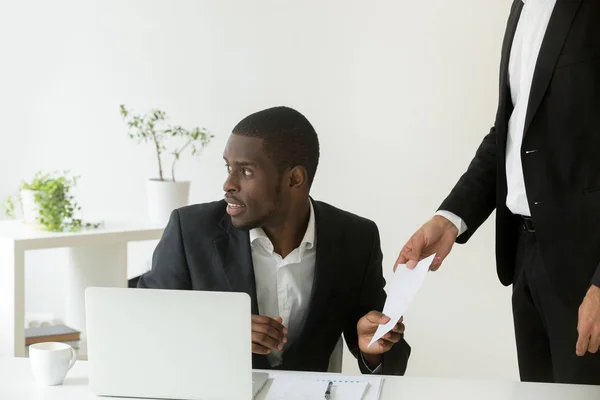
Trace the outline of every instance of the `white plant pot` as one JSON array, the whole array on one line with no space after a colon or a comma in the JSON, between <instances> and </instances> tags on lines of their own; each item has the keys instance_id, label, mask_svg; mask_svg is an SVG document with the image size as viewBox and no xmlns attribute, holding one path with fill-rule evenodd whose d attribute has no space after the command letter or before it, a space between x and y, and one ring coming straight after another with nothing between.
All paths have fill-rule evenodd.
<instances>
[{"instance_id":1,"label":"white plant pot","mask_svg":"<svg viewBox=\"0 0 600 400\"><path fill-rule=\"evenodd\" d=\"M20 193L22 211L23 217L23 221L28 225L30 225L36 228L40 228L41 226L38 221L39 215L39 207L35 201L35 191L29 190L21 190Z\"/></svg>"},{"instance_id":2,"label":"white plant pot","mask_svg":"<svg viewBox=\"0 0 600 400\"><path fill-rule=\"evenodd\" d=\"M149 180L147 183L147 195L149 218L151 223L162 227L166 225L173 210L188 205L189 201L190 182L178 182L154 180Z\"/></svg>"}]
</instances>

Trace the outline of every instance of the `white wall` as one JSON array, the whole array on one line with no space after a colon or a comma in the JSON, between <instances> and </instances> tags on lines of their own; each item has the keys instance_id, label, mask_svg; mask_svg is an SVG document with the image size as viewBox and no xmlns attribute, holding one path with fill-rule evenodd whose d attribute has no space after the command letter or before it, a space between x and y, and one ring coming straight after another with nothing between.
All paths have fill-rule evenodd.
<instances>
[{"instance_id":1,"label":"white wall","mask_svg":"<svg viewBox=\"0 0 600 400\"><path fill-rule=\"evenodd\" d=\"M192 1L176 0L32 1L0 0L0 105L2 112L0 156L0 197L12 192L20 180L39 170L70 169L82 177L77 195L89 219L139 219L145 216L144 180L156 174L152 149L128 140L117 108L121 102L140 111L153 106L165 109L178 124L206 126L218 136L200 159L181 162L179 177L193 180L192 199L196 203L220 198L224 171L221 153L232 126L249 113L281 103L297 108L309 118L321 136L322 158L313 193L314 197L376 220L380 228L387 277L403 243L433 212L461 174L493 120L497 96L497 73L502 35L510 3L504 0L384 0L237 1L231 0ZM408 375L517 378L509 290L495 279L493 225L490 220L467 246L457 247L441 271L430 277L405 318L408 339L413 349ZM31 254L27 259L27 311L52 311L62 316L65 251L57 250L50 254ZM155 243L146 243L131 250L133 268L144 269ZM356 371L352 363L346 363L347 371Z\"/></svg>"}]
</instances>

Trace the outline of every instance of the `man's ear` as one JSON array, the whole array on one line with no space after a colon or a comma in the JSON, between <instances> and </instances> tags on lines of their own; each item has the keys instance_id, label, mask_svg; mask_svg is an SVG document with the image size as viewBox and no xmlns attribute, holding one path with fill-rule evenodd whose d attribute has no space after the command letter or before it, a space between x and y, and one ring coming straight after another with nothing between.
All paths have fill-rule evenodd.
<instances>
[{"instance_id":1,"label":"man's ear","mask_svg":"<svg viewBox=\"0 0 600 400\"><path fill-rule=\"evenodd\" d=\"M306 168L302 166L295 166L290 170L289 175L289 184L290 188L300 188L305 187L308 183L308 174Z\"/></svg>"}]
</instances>

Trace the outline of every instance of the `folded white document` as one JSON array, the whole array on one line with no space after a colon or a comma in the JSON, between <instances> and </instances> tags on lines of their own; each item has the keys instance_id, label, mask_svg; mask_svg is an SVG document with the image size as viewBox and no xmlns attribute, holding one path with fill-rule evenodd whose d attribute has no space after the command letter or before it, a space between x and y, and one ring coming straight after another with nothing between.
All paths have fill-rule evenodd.
<instances>
[{"instance_id":1,"label":"folded white document","mask_svg":"<svg viewBox=\"0 0 600 400\"><path fill-rule=\"evenodd\" d=\"M369 347L393 329L407 309L425 280L428 271L436 255L432 255L419 262L415 268L411 270L407 268L405 264L398 265L391 283L386 289L387 295L387 299L382 312L391 319L387 324L379 326L369 345Z\"/></svg>"}]
</instances>

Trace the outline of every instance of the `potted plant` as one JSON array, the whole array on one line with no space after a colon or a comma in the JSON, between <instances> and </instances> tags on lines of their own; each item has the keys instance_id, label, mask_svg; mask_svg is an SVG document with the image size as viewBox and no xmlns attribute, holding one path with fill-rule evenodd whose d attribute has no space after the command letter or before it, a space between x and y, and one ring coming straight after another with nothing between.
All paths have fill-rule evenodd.
<instances>
[{"instance_id":1,"label":"potted plant","mask_svg":"<svg viewBox=\"0 0 600 400\"><path fill-rule=\"evenodd\" d=\"M200 154L214 136L205 129L196 127L190 130L177 125L170 125L166 114L163 110L153 109L143 115L132 114L124 105L120 105L120 113L127 125L129 137L136 140L140 143L144 142L152 144L156 154L158 176L147 180L147 196L149 216L152 223L163 225L167 222L172 210L189 204L190 181L176 181L175 170L176 164L180 159L182 154L187 151L193 156ZM164 172L164 157L167 152L172 158L170 169L171 177L166 177ZM167 142L170 142L171 146L167 148Z\"/></svg>"},{"instance_id":2,"label":"potted plant","mask_svg":"<svg viewBox=\"0 0 600 400\"><path fill-rule=\"evenodd\" d=\"M75 187L78 177L69 177L68 172L51 174L38 172L30 182L22 181L17 194L7 197L3 204L5 214L11 218L16 218L15 209L15 204L20 203L23 222L35 228L54 232L77 231L84 227L98 228L101 223L85 223L75 214L82 210L71 193L71 189Z\"/></svg>"}]
</instances>

